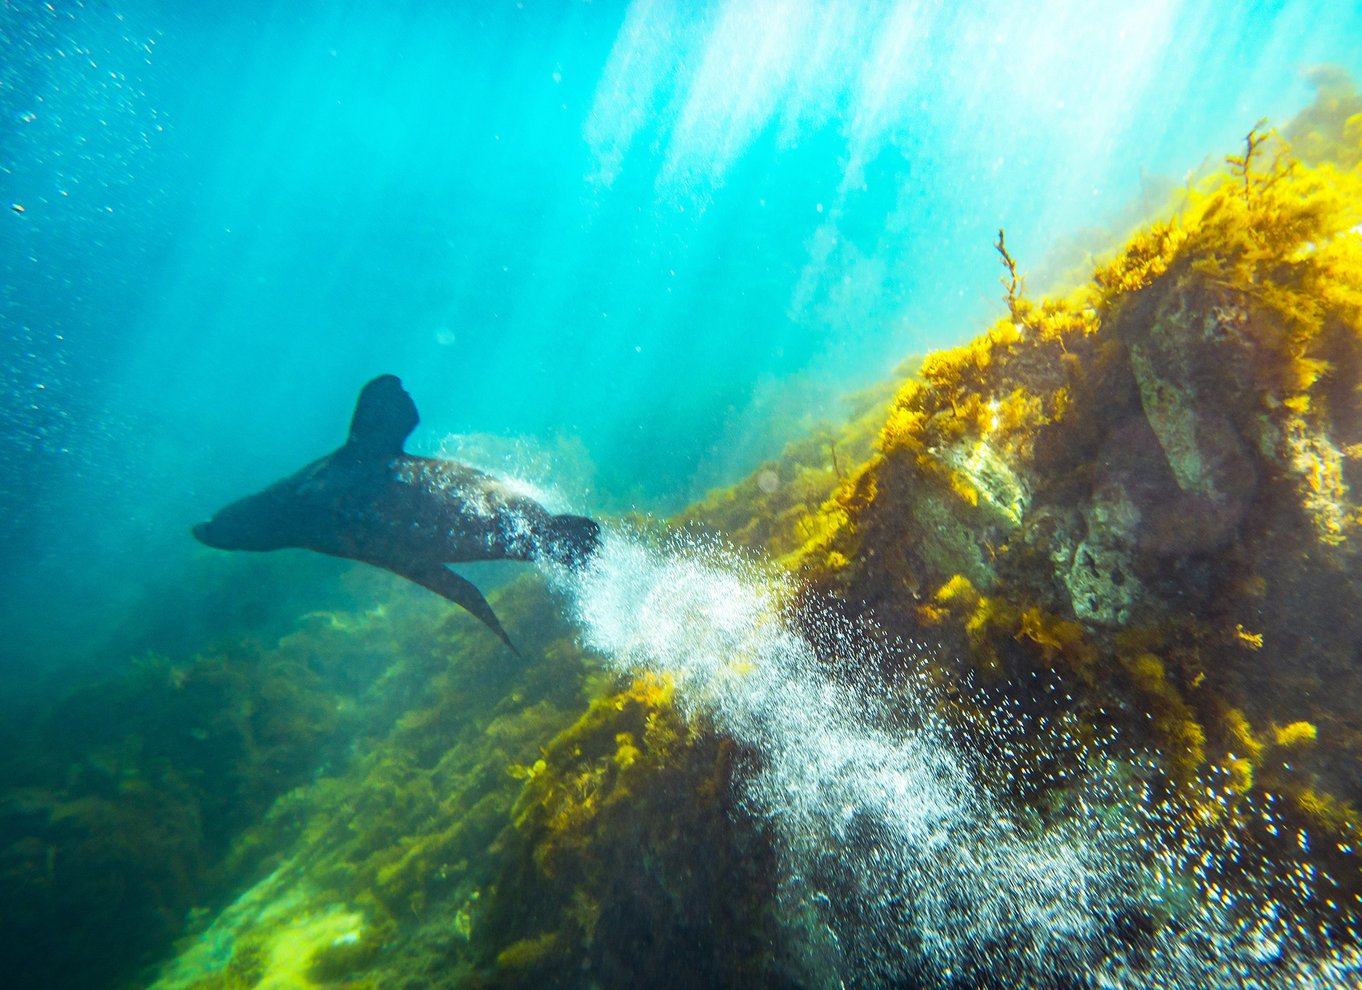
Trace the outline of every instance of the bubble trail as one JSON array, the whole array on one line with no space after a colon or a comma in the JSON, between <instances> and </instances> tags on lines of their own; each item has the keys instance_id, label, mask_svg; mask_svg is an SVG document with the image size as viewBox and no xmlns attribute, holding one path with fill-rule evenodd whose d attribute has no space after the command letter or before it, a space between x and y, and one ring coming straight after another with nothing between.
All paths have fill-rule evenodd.
<instances>
[{"instance_id":1,"label":"bubble trail","mask_svg":"<svg viewBox=\"0 0 1362 990\"><path fill-rule=\"evenodd\" d=\"M876 696L835 671L877 669L877 639L830 613L810 615L796 601L792 580L728 547L680 536L659 547L631 535L609 532L591 566L573 575L558 573L587 644L623 673L668 675L684 715L702 717L758 755L742 780L744 810L772 826L781 865L780 894L790 938L789 955L801 978L814 986L1014 987L1357 987L1362 964L1354 951L1287 960L1271 936L1276 905L1265 903L1256 913L1202 888L1187 867L1206 852L1161 843L1131 801L1121 811L1108 793L1077 800L1055 823L1025 825L984 787L913 684ZM835 668L821 660L810 639L832 646L840 659ZM899 647L923 660L925 647Z\"/></svg>"}]
</instances>

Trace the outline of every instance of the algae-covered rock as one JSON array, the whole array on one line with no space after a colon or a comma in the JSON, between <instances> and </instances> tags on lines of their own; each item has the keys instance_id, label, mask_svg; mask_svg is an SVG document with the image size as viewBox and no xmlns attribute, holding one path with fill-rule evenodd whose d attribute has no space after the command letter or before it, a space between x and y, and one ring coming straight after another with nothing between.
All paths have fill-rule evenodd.
<instances>
[{"instance_id":1,"label":"algae-covered rock","mask_svg":"<svg viewBox=\"0 0 1362 990\"><path fill-rule=\"evenodd\" d=\"M1308 938L1342 942L1357 935L1362 891L1362 665L1362 193L1355 90L1330 76L1315 106L1288 130L1308 152L1302 162L1255 128L1225 173L1191 193L1180 215L1142 230L1078 292L1040 301L1028 298L1000 233L997 247L1007 266L1007 315L972 344L927 356L890 388L865 396L848 427L809 436L732 488L714 492L676 520L765 551L835 596L835 608L874 617L876 637L942 643L941 650L876 651L877 670L827 670L856 682L939 686L924 697L989 791L1004 796L1021 832L1036 830L1078 800L1094 752L1175 836L1218 830L1234 837L1217 889L1231 892L1249 874ZM77 986L100 966L118 980L155 958L158 990L295 987L476 988L787 987L798 965L786 965L775 842L737 805L735 780L762 760L676 707L666 678L620 679L579 647L560 602L539 579L523 579L494 596L495 610L516 633L524 661L439 603L382 588L383 607L306 615L273 644L230 644L183 662L150 660L129 677L75 693L52 714L35 751L6 757L7 796L0 808L0 913L21 983ZM1119 937L1136 944L1160 923L1153 915L1118 919ZM1192 900L1180 876L1167 877L1169 901ZM1024 730L1001 731L997 711L1016 714Z\"/></svg>"},{"instance_id":2,"label":"algae-covered rock","mask_svg":"<svg viewBox=\"0 0 1362 990\"><path fill-rule=\"evenodd\" d=\"M696 527L722 535L728 541L782 558L795 555L806 542L816 537L817 509L837 486L848 481L850 472L871 453L874 440L894 391L890 382L851 397L848 423L835 428L827 424L801 440L788 444L776 460L768 462L731 487L716 489L678 515L672 522L680 527Z\"/></svg>"},{"instance_id":3,"label":"algae-covered rock","mask_svg":"<svg viewBox=\"0 0 1362 990\"><path fill-rule=\"evenodd\" d=\"M711 986L771 986L767 966L771 931L766 898L772 878L769 849L753 826L731 814L732 745L681 720L661 680L619 685L599 673L576 645L542 583L521 580L494 599L498 613L521 630L521 651L534 662L508 662L503 649L460 617L424 642L440 662L431 666L409 656L420 672L406 675L422 685L406 711L365 739L363 751L347 764L280 799L264 819L238 839L238 850L275 851L270 872L203 927L162 970L158 990L206 990L211 987L465 987L692 985L698 971Z\"/></svg>"},{"instance_id":4,"label":"algae-covered rock","mask_svg":"<svg viewBox=\"0 0 1362 990\"><path fill-rule=\"evenodd\" d=\"M499 840L502 868L497 897L473 935L484 962L485 985L503 987L757 987L781 985L772 968L774 864L772 850L753 824L735 815L732 778L736 754L733 744L683 720L671 703L671 686L647 677L595 701L577 722L554 739L533 766L514 769L525 782L514 812L515 827Z\"/></svg>"},{"instance_id":5,"label":"algae-covered rock","mask_svg":"<svg viewBox=\"0 0 1362 990\"><path fill-rule=\"evenodd\" d=\"M978 708L1006 698L1063 722L1066 735L1102 737L1114 725L1127 746L1158 752L1161 769L1194 809L1226 779L1240 802L1230 812L1266 851L1275 845L1255 822L1283 794L1288 809L1275 854L1293 861L1305 843L1329 882L1281 895L1297 909L1354 931L1361 892L1362 679L1355 646L1362 641L1362 400L1362 169L1300 163L1275 136L1254 130L1224 175L1207 181L1178 218L1142 231L1077 293L1038 303L1010 290L1008 315L976 343L930 357L900 391L873 456L820 511L820 537L803 548L804 572L903 637L934 636L950 646L938 678L958 681L976 673L985 687L942 702L964 734ZM1018 773L999 784L1024 803L1042 801L1044 774L1029 795ZM1068 743L1054 736L1020 744L1048 760Z\"/></svg>"},{"instance_id":6,"label":"algae-covered rock","mask_svg":"<svg viewBox=\"0 0 1362 990\"><path fill-rule=\"evenodd\" d=\"M470 937L489 901L498 862L489 850L509 823L520 782L506 770L527 760L576 717L593 682L590 669L542 582L524 580L493 597L499 616L519 630L521 651L536 662L517 661L466 617L442 611L443 621L415 622L407 614L402 648L393 652L394 666L375 687L349 759L280 799L261 820L238 837L235 854L243 863L268 862L274 870L188 941L183 951L165 966L156 987L202 990L232 979L242 986L459 986L473 969Z\"/></svg>"},{"instance_id":7,"label":"algae-covered rock","mask_svg":"<svg viewBox=\"0 0 1362 990\"><path fill-rule=\"evenodd\" d=\"M149 656L122 677L76 689L47 713L19 751L8 754L0 823L0 946L11 977L23 985L88 986L91 971L125 978L180 930L189 911L221 895L237 879L225 865L233 838L263 815L277 796L310 777L353 721L345 717L342 692L296 654L302 637L266 650L252 644L208 652L179 664ZM353 653L336 648L333 658L344 663Z\"/></svg>"}]
</instances>

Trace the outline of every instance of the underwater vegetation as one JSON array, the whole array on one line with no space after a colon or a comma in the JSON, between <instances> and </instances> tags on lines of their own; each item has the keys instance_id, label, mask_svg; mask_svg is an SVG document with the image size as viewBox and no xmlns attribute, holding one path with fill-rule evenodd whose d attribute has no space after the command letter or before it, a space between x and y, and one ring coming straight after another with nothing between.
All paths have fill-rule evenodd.
<instances>
[{"instance_id":1,"label":"underwater vegetation","mask_svg":"<svg viewBox=\"0 0 1362 990\"><path fill-rule=\"evenodd\" d=\"M568 725L582 706L586 672L563 624L534 626L526 618L546 606L543 587L523 580L494 598L498 608L517 628L535 630L524 644L539 661L533 665L508 661L504 649L463 617L423 623L403 648L388 653L401 658L376 688L381 713L353 741L348 760L277 802L267 815L238 839L235 855L255 862L258 881L187 946L157 986L350 985L454 985L471 971L468 931L493 874L488 848L507 824L520 784L508 768L538 757L538 746ZM363 981L382 949L383 973Z\"/></svg>"},{"instance_id":2,"label":"underwater vegetation","mask_svg":"<svg viewBox=\"0 0 1362 990\"><path fill-rule=\"evenodd\" d=\"M839 670L851 655L830 647L818 661L847 683L922 681L938 722L1014 821L1000 836L1035 834L1091 798L1100 765L1105 799L1138 803L1187 857L1173 862L1168 901L1188 900L1191 872L1229 902L1272 903L1281 923L1262 940L1283 956L1357 945L1362 924L1362 338L1362 99L1346 78L1326 76L1315 104L1276 134L1260 124L1224 163L1067 295L1032 299L1002 230L997 241L1007 313L974 342L925 357L883 392L867 393L849 424L807 437L733 487L712 493L677 519L777 559L853 623L868 617L885 641L941 643L939 650L873 650L869 669ZM272 642L226 642L183 661L150 656L122 677L76 691L42 717L39 732L6 732L0 828L0 901L6 973L22 986L153 985L164 990L291 987L797 987L812 970L791 960L788 890L776 879L790 858L744 791L770 761L683 701L665 673L619 672L583 647L560 594L529 576L489 596L526 657L522 662L440 601L364 577L359 590L382 607L303 615ZM1140 948L1176 911L1115 917L1119 941ZM851 901L829 908L850 931L862 923Z\"/></svg>"},{"instance_id":3,"label":"underwater vegetation","mask_svg":"<svg viewBox=\"0 0 1362 990\"><path fill-rule=\"evenodd\" d=\"M1342 169L1352 169L1362 162L1362 95L1350 74L1336 66L1322 65L1309 70L1309 78L1317 92L1314 102L1298 113L1284 129L1283 134L1297 157L1308 164L1329 162Z\"/></svg>"},{"instance_id":4,"label":"underwater vegetation","mask_svg":"<svg viewBox=\"0 0 1362 990\"><path fill-rule=\"evenodd\" d=\"M849 420L846 424L824 426L802 439L787 444L780 457L765 464L734 485L709 492L704 498L678 514L675 524L717 532L738 545L762 551L780 559L795 554L815 535L811 528L819 522L818 511L828 497L873 451L879 429L895 394L894 383L888 382L852 397Z\"/></svg>"},{"instance_id":5,"label":"underwater vegetation","mask_svg":"<svg viewBox=\"0 0 1362 990\"><path fill-rule=\"evenodd\" d=\"M484 916L484 929L475 938L490 969L482 986L689 986L782 986L772 967L775 926L771 916L774 869L770 847L750 821L735 814L731 776L740 756L734 743L684 721L673 705L669 683L646 676L596 701L578 721L552 740L536 763L511 770L526 782L513 810L515 827L501 839L505 863L500 884L518 891L518 897L495 897ZM520 899L532 890L540 894L531 908Z\"/></svg>"},{"instance_id":6,"label":"underwater vegetation","mask_svg":"<svg viewBox=\"0 0 1362 990\"><path fill-rule=\"evenodd\" d=\"M308 614L271 647L248 640L221 643L182 661L148 653L120 676L81 686L15 733L0 764L4 796L0 803L0 953L14 985L89 986L92 972L104 974L111 986L120 984L182 928L190 911L207 906L237 883L231 857L234 838L263 815L277 797L312 777L318 767L349 743L364 685L375 677L396 643L376 639L362 616L342 626L334 615Z\"/></svg>"},{"instance_id":7,"label":"underwater vegetation","mask_svg":"<svg viewBox=\"0 0 1362 990\"><path fill-rule=\"evenodd\" d=\"M689 986L700 972L709 986L777 985L765 971L770 947L768 847L754 826L728 813L729 779L737 755L732 744L680 719L663 680L624 680L601 673L577 645L565 620L535 625L529 617L562 609L540 582L522 578L493 599L513 628L533 630L523 645L532 662L507 662L505 651L462 619L425 632L388 676L406 683L383 691L392 698L387 725L357 740L349 763L282 797L262 820L239 836L233 857L250 861L259 880L184 945L154 985L161 988L286 986L419 987L635 986L641 974L658 986ZM708 846L711 856L696 860L697 843Z\"/></svg>"},{"instance_id":8,"label":"underwater vegetation","mask_svg":"<svg viewBox=\"0 0 1362 990\"><path fill-rule=\"evenodd\" d=\"M1299 922L1297 937L1323 945L1357 939L1362 911L1362 670L1357 661L1362 635L1362 496L1362 184L1359 100L1350 83L1330 78L1315 104L1287 128L1315 162L1307 165L1286 140L1259 124L1222 170L1191 192L1179 213L1138 232L1085 286L1062 298L1029 299L1002 231L997 238L1008 314L971 344L929 356L901 388L872 455L798 531L812 533L795 556L807 577L890 631L946 644L933 675L945 687L940 706L995 785L1024 807L1049 810L1082 775L1086 751L1116 736L1148 755L1175 830L1234 833L1239 847L1224 869L1227 888L1247 877ZM1002 706L1054 727L1052 734L1002 733L985 712Z\"/></svg>"}]
</instances>

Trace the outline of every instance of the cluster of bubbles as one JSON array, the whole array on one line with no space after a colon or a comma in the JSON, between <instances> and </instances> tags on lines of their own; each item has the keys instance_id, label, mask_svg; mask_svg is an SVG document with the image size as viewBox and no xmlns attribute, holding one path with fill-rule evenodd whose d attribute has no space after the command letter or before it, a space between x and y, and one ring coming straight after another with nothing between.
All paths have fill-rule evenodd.
<instances>
[{"instance_id":1,"label":"cluster of bubbles","mask_svg":"<svg viewBox=\"0 0 1362 990\"><path fill-rule=\"evenodd\" d=\"M568 512L572 505L560 492L591 493L594 468L580 441L560 438L550 443L525 436L508 437L485 433L450 433L440 438L435 453L436 457L473 466L492 475L511 492L532 499L552 513Z\"/></svg>"},{"instance_id":2,"label":"cluster of bubbles","mask_svg":"<svg viewBox=\"0 0 1362 990\"><path fill-rule=\"evenodd\" d=\"M145 264L144 229L157 224L163 193L147 188L147 169L157 158L166 122L147 92L158 38L105 3L17 1L0 4L0 170L6 194L0 218L0 461L0 507L7 524L0 527L0 547L16 552L43 522L38 503L51 494L50 479L102 475L127 460L128 428L95 398L103 386L108 343L126 333L127 301Z\"/></svg>"},{"instance_id":3,"label":"cluster of bubbles","mask_svg":"<svg viewBox=\"0 0 1362 990\"><path fill-rule=\"evenodd\" d=\"M137 181L136 157L150 153L166 124L149 98L145 82L158 40L155 32L139 30L122 15L101 4L26 2L6 3L0 15L0 53L0 124L10 136L0 157L21 199L9 205L13 212L32 214L35 221L68 200L85 202L83 208L98 213L113 213L116 191Z\"/></svg>"},{"instance_id":4,"label":"cluster of bubbles","mask_svg":"<svg viewBox=\"0 0 1362 990\"><path fill-rule=\"evenodd\" d=\"M930 645L898 642L814 603L772 567L712 540L683 535L662 542L611 532L590 567L566 579L586 643L624 673L667 675L685 715L705 720L753 754L742 780L744 808L771 827L782 866L780 894L790 933L788 956L801 979L815 986L1255 987L1355 987L1362 975L1354 929L1306 917L1296 909L1321 881L1307 854L1293 865L1255 855L1230 814L1196 816L1158 795L1158 763L1133 753L1093 760L1045 815L1017 810L990 781L1027 767L995 766L988 775L941 717L925 672L893 684L874 672L890 668L924 672L934 667ZM1058 748L1068 744L1060 727L1001 704L993 717L1000 739L1054 736ZM1230 800L1230 789L1210 787L1207 804ZM989 754L1006 763L1012 750L1005 742ZM1260 809L1264 822L1276 821L1271 807Z\"/></svg>"}]
</instances>

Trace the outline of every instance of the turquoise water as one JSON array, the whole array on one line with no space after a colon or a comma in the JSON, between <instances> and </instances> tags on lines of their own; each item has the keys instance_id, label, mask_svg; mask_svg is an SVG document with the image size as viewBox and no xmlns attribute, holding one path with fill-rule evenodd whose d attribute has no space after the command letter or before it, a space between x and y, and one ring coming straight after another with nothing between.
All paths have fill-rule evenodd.
<instances>
[{"instance_id":1,"label":"turquoise water","mask_svg":"<svg viewBox=\"0 0 1362 990\"><path fill-rule=\"evenodd\" d=\"M48 668L96 644L141 596L171 581L194 552L185 527L233 494L271 479L338 443L357 386L379 371L400 374L424 410L419 446L456 433L523 442L534 472L554 475L583 509L674 508L743 472L909 354L968 337L999 309L993 241L999 225L1034 282L1084 256L1062 248L1085 229L1107 227L1234 144L1261 115L1281 121L1309 99L1308 67L1325 61L1362 71L1362 13L1352 3L1150 4L1101 13L1084 4L746 3L237 4L208 13L173 3L6 3L0 95L0 195L11 208L0 221L0 324L5 350L0 468L6 668Z\"/></svg>"},{"instance_id":2,"label":"turquoise water","mask_svg":"<svg viewBox=\"0 0 1362 990\"><path fill-rule=\"evenodd\" d=\"M714 486L736 480L913 354L967 339L1002 312L995 241L999 227L1036 288L1057 284L1204 166L1235 147L1260 117L1280 124L1312 98L1311 67L1332 63L1362 78L1362 8L1350 2L1083 4L800 2L660 3L238 3L211 10L181 3L5 2L0 18L0 478L0 686L21 709L152 648L178 656L221 633L268 635L277 613L326 595L339 579L326 563L252 564L259 585L246 608L232 590L203 582L213 565L188 528L225 502L275 479L341 442L358 387L380 372L399 374L423 414L410 450L448 451L552 488L577 512L676 511Z\"/></svg>"}]
</instances>

